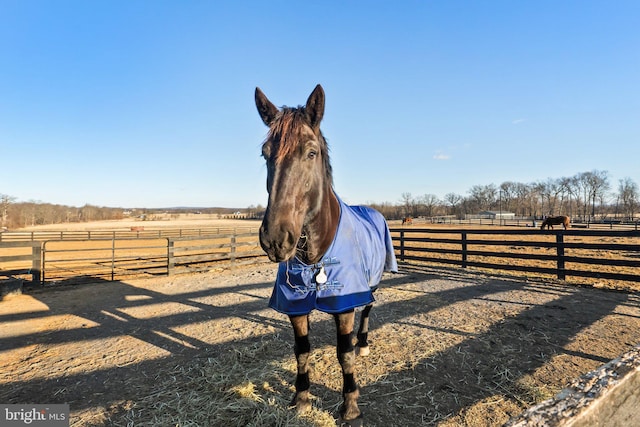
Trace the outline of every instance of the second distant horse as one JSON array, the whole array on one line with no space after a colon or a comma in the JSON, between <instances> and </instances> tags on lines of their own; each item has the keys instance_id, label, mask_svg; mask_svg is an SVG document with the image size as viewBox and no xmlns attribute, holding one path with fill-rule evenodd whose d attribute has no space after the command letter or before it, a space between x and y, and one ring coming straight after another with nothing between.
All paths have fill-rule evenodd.
<instances>
[{"instance_id":1,"label":"second distant horse","mask_svg":"<svg viewBox=\"0 0 640 427\"><path fill-rule=\"evenodd\" d=\"M542 230L544 230L545 226L549 229L553 229L553 225L563 225L565 230L569 228L570 222L570 217L562 215L558 216L547 217L543 222L540 228Z\"/></svg>"}]
</instances>

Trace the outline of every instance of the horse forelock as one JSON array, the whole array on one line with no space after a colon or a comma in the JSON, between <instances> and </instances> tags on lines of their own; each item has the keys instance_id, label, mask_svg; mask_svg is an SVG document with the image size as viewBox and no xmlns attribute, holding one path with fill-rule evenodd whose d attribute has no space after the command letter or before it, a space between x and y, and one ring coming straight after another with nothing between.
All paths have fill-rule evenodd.
<instances>
[{"instance_id":1,"label":"horse forelock","mask_svg":"<svg viewBox=\"0 0 640 427\"><path fill-rule=\"evenodd\" d=\"M307 116L304 107L300 106L296 108L283 107L270 127L267 137L263 145L271 144L271 149L274 150L271 156L273 162L277 164L283 160L292 156L299 147L301 143L305 141L304 135L305 125L310 128ZM331 182L332 178L332 170L329 159L329 151L327 142L319 128L316 136L320 146L326 176Z\"/></svg>"}]
</instances>

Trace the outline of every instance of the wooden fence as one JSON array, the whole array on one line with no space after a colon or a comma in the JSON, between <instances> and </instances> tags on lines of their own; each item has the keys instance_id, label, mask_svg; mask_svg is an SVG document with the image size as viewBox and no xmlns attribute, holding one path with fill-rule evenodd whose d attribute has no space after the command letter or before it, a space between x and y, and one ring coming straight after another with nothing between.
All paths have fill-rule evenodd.
<instances>
[{"instance_id":1,"label":"wooden fence","mask_svg":"<svg viewBox=\"0 0 640 427\"><path fill-rule=\"evenodd\" d=\"M581 229L557 230L485 228L479 229L458 229L405 227L390 229L399 261L406 263L429 263L519 272L526 274L550 276L564 280L577 277L599 280L640 282L640 232ZM0 242L0 277L25 276L34 283L51 283L96 278L115 280L146 275L163 275L207 270L220 261L235 262L240 259L265 256L259 246L257 232L234 232L229 233L175 237L160 236L120 238L117 234L107 238L72 239L65 235L64 239L9 241Z\"/></svg>"},{"instance_id":2,"label":"wooden fence","mask_svg":"<svg viewBox=\"0 0 640 427\"><path fill-rule=\"evenodd\" d=\"M169 275L178 273L204 271L221 261L227 261L234 263L242 259L263 256L264 254L258 243L258 234L254 232L234 232L230 233L203 236L140 238L78 239L0 242L0 277L22 277L36 284L48 284L64 282L76 282L93 279L118 280L146 275Z\"/></svg>"},{"instance_id":3,"label":"wooden fence","mask_svg":"<svg viewBox=\"0 0 640 427\"><path fill-rule=\"evenodd\" d=\"M164 228L150 229L143 226L138 226L123 230L96 230L74 231L11 231L0 233L0 242L29 241L68 240L90 240L119 239L178 238L184 238L210 236L239 232L246 233L257 233L258 227L212 227L190 228Z\"/></svg>"},{"instance_id":4,"label":"wooden fence","mask_svg":"<svg viewBox=\"0 0 640 427\"><path fill-rule=\"evenodd\" d=\"M590 278L604 280L640 282L640 231L616 231L579 229L544 231L539 230L477 229L410 228L391 228L392 236L399 261L422 262L499 270L513 271L554 276L562 280L572 277Z\"/></svg>"},{"instance_id":5,"label":"wooden fence","mask_svg":"<svg viewBox=\"0 0 640 427\"><path fill-rule=\"evenodd\" d=\"M442 225L465 227L490 226L514 227L539 228L544 220L540 219L534 220L529 217L503 218L483 218L459 219L448 216L446 217L421 217L411 219L414 226L426 227ZM601 220L599 221L583 221L571 219L571 228L584 228L600 230L619 230L628 231L633 230L637 231L640 230L640 221Z\"/></svg>"},{"instance_id":6,"label":"wooden fence","mask_svg":"<svg viewBox=\"0 0 640 427\"><path fill-rule=\"evenodd\" d=\"M15 241L13 242L0 242L0 280L4 277L9 278L15 276L28 276L32 283L41 283L41 242L31 241Z\"/></svg>"}]
</instances>

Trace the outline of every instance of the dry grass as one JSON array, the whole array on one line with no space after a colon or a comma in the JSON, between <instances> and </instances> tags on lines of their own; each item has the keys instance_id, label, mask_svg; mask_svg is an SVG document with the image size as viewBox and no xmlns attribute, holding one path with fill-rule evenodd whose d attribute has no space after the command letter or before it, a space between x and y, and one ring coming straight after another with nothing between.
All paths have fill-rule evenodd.
<instances>
[{"instance_id":1,"label":"dry grass","mask_svg":"<svg viewBox=\"0 0 640 427\"><path fill-rule=\"evenodd\" d=\"M330 427L335 426L335 421L328 412L315 409L301 418L288 408L288 401L291 397L292 389L288 382L290 372L284 371L282 364L274 361L264 363L265 359L278 358L289 351L281 340L264 340L247 348L239 349L219 357L207 357L176 366L169 372L158 372L153 381L161 385L152 393L131 404L121 418L110 419L109 424L115 426L208 426L213 425L265 427L270 426ZM286 380L281 377L286 373ZM132 379L130 386L135 386Z\"/></svg>"},{"instance_id":2,"label":"dry grass","mask_svg":"<svg viewBox=\"0 0 640 427\"><path fill-rule=\"evenodd\" d=\"M285 317L266 308L274 275L274 266L265 264L221 271L121 282L99 283L24 296L0 305L0 343L5 349L0 360L0 401L13 403L39 396L51 403L68 402L72 410L72 426L85 426L334 426L334 415L340 405L341 375L335 352L335 327L329 315L312 313L311 392L315 395L313 411L299 418L289 407L296 370L290 327ZM357 359L357 379L362 391L360 403L368 426L499 426L527 407L556 394L571 380L613 358L640 341L640 299L638 295L566 284L550 278L495 275L489 272L405 265L402 274L387 276L376 296L378 302L372 313L371 356ZM33 313L33 319L12 313Z\"/></svg>"}]
</instances>

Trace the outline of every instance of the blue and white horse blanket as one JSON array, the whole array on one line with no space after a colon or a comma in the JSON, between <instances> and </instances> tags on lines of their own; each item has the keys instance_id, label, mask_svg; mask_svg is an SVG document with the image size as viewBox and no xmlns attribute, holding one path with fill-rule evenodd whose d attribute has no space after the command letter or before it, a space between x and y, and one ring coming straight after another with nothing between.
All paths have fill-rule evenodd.
<instances>
[{"instance_id":1,"label":"blue and white horse blanket","mask_svg":"<svg viewBox=\"0 0 640 427\"><path fill-rule=\"evenodd\" d=\"M336 196L340 206L340 219L334 240L320 262L312 265L305 264L296 257L279 264L276 281L269 303L271 308L288 315L304 315L315 309L328 313L339 313L374 302L373 292L377 287L382 277L383 271L397 272L397 264L392 242L387 223L382 215L374 209L364 206L349 206Z\"/></svg>"}]
</instances>

